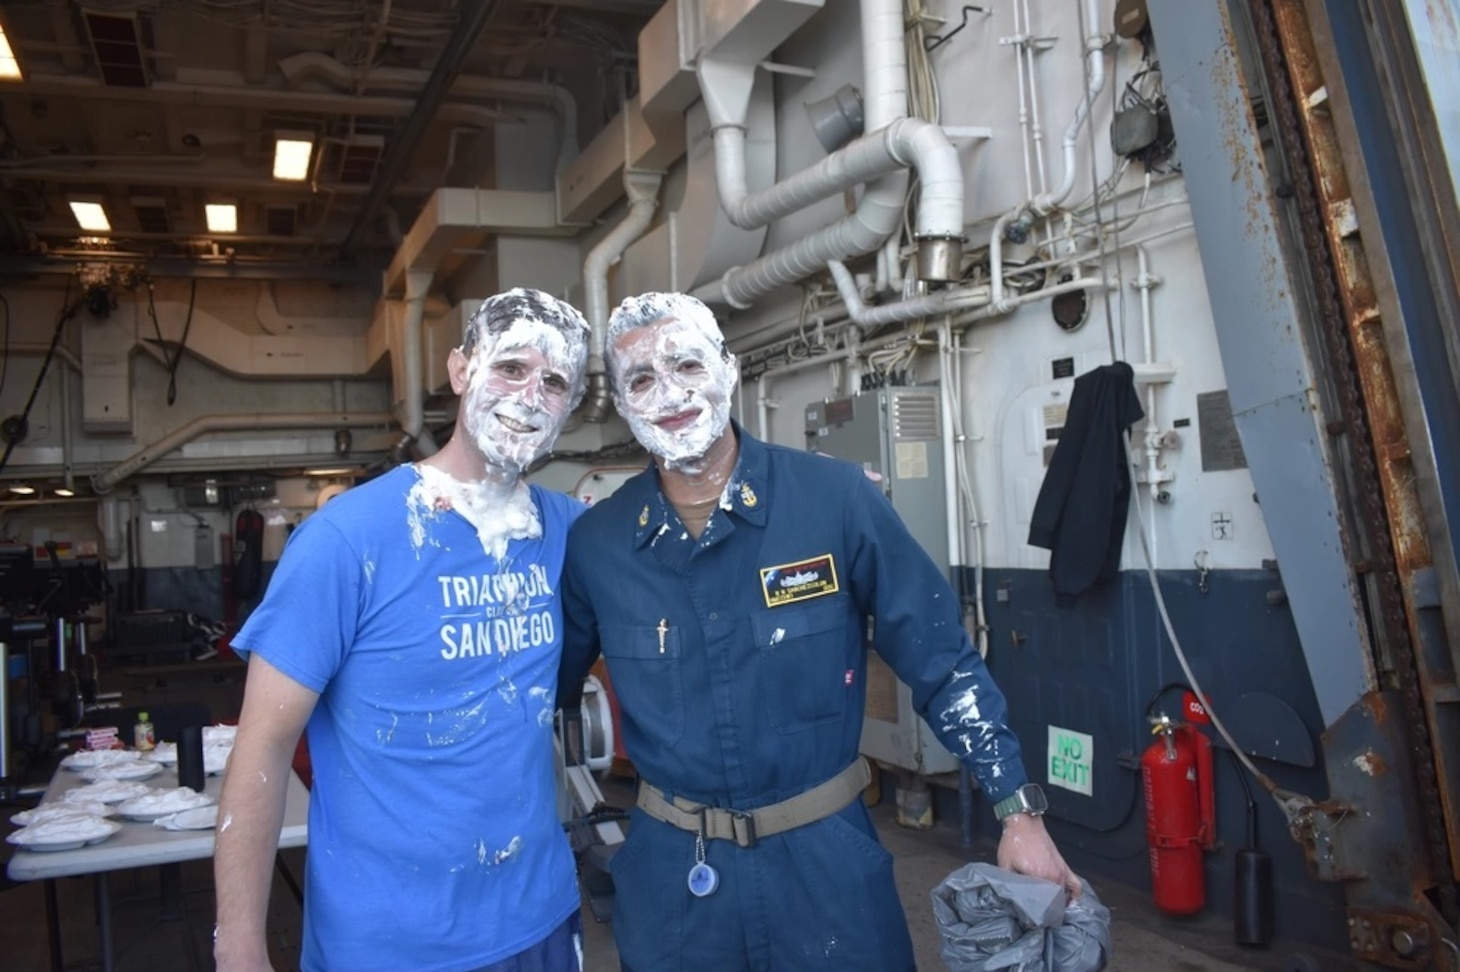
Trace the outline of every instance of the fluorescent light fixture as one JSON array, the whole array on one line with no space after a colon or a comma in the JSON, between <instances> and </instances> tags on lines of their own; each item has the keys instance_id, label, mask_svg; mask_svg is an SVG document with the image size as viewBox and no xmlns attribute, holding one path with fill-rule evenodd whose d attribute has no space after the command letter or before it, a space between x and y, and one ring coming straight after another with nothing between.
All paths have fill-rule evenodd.
<instances>
[{"instance_id":1,"label":"fluorescent light fixture","mask_svg":"<svg viewBox=\"0 0 1460 972\"><path fill-rule=\"evenodd\" d=\"M9 486L9 491L14 494L27 496L35 493L35 488L31 486L17 483Z\"/></svg>"},{"instance_id":2,"label":"fluorescent light fixture","mask_svg":"<svg viewBox=\"0 0 1460 972\"><path fill-rule=\"evenodd\" d=\"M308 133L290 132L278 132L276 138L276 145L273 166L273 178L284 181L302 181L307 178L313 146L313 138Z\"/></svg>"},{"instance_id":3,"label":"fluorescent light fixture","mask_svg":"<svg viewBox=\"0 0 1460 972\"><path fill-rule=\"evenodd\" d=\"M75 490L65 487L58 487L53 491L56 496L67 498L75 497Z\"/></svg>"},{"instance_id":4,"label":"fluorescent light fixture","mask_svg":"<svg viewBox=\"0 0 1460 972\"><path fill-rule=\"evenodd\" d=\"M0 78L20 80L23 75L3 27L0 27Z\"/></svg>"},{"instance_id":5,"label":"fluorescent light fixture","mask_svg":"<svg viewBox=\"0 0 1460 972\"><path fill-rule=\"evenodd\" d=\"M237 208L235 204L229 203L209 203L204 205L208 231L216 233L232 233L237 232Z\"/></svg>"},{"instance_id":6,"label":"fluorescent light fixture","mask_svg":"<svg viewBox=\"0 0 1460 972\"><path fill-rule=\"evenodd\" d=\"M352 466L348 467L330 467L312 468L304 470L305 477L318 478L356 476L360 471L359 467Z\"/></svg>"},{"instance_id":7,"label":"fluorescent light fixture","mask_svg":"<svg viewBox=\"0 0 1460 972\"><path fill-rule=\"evenodd\" d=\"M69 203L79 226L84 230L96 232L110 232L111 228L108 218L100 200L71 199Z\"/></svg>"}]
</instances>

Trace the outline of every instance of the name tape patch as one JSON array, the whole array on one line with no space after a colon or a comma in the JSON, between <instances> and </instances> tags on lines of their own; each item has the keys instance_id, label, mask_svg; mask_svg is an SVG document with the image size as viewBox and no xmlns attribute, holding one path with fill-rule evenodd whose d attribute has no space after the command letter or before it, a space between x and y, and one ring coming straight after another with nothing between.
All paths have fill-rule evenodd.
<instances>
[{"instance_id":1,"label":"name tape patch","mask_svg":"<svg viewBox=\"0 0 1460 972\"><path fill-rule=\"evenodd\" d=\"M769 608L839 592L839 587L832 555L827 554L814 558L784 565L762 568L760 573L765 601Z\"/></svg>"}]
</instances>

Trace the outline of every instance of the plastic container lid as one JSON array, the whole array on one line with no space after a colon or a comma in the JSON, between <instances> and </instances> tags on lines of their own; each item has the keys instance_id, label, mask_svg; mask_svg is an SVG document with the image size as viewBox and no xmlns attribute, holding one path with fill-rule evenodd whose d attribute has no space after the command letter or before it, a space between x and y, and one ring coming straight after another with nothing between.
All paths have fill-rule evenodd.
<instances>
[{"instance_id":1,"label":"plastic container lid","mask_svg":"<svg viewBox=\"0 0 1460 972\"><path fill-rule=\"evenodd\" d=\"M149 721L149 713L144 711L139 713L139 718L138 716L140 722L145 722Z\"/></svg>"}]
</instances>

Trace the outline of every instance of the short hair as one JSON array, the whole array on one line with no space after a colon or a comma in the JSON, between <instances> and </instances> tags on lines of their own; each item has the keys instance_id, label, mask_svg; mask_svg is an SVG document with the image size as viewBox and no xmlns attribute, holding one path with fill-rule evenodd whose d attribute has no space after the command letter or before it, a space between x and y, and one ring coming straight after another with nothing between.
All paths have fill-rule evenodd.
<instances>
[{"instance_id":1,"label":"short hair","mask_svg":"<svg viewBox=\"0 0 1460 972\"><path fill-rule=\"evenodd\" d=\"M674 292L650 292L624 299L612 313L608 321L605 361L610 378L614 376L612 345L617 338L627 331L670 319L677 320L695 327L711 338L722 359L728 361L732 358L712 310L697 298L687 294Z\"/></svg>"},{"instance_id":2,"label":"short hair","mask_svg":"<svg viewBox=\"0 0 1460 972\"><path fill-rule=\"evenodd\" d=\"M573 379L573 401L575 405L581 398L585 388L587 358L590 327L581 313L570 304L540 290L518 287L486 298L465 324L461 350L467 357L471 356L486 336L504 332L520 321L527 320L547 325L563 334L576 367Z\"/></svg>"}]
</instances>

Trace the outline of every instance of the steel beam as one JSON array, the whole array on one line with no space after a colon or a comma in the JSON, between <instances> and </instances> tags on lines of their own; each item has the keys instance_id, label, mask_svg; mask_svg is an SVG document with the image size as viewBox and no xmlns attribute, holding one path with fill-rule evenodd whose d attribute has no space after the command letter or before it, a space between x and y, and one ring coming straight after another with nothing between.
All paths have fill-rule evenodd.
<instances>
[{"instance_id":1,"label":"steel beam","mask_svg":"<svg viewBox=\"0 0 1460 972\"><path fill-rule=\"evenodd\" d=\"M1305 335L1302 273L1291 266L1279 233L1279 217L1248 88L1233 43L1233 29L1227 4L1148 0L1152 26L1160 44L1162 72L1177 138L1234 417L1290 603L1317 701L1325 723L1331 724L1373 687L1371 650L1338 497L1334 456L1320 409L1318 383Z\"/></svg>"},{"instance_id":2,"label":"steel beam","mask_svg":"<svg viewBox=\"0 0 1460 972\"><path fill-rule=\"evenodd\" d=\"M341 248L342 255L349 256L361 240L371 222L379 212L388 195L436 114L472 49L501 4L500 0L478 0L463 7L468 12L463 23L459 24L438 57L430 76L416 101L415 109L392 137L378 168L369 194L360 208Z\"/></svg>"}]
</instances>

